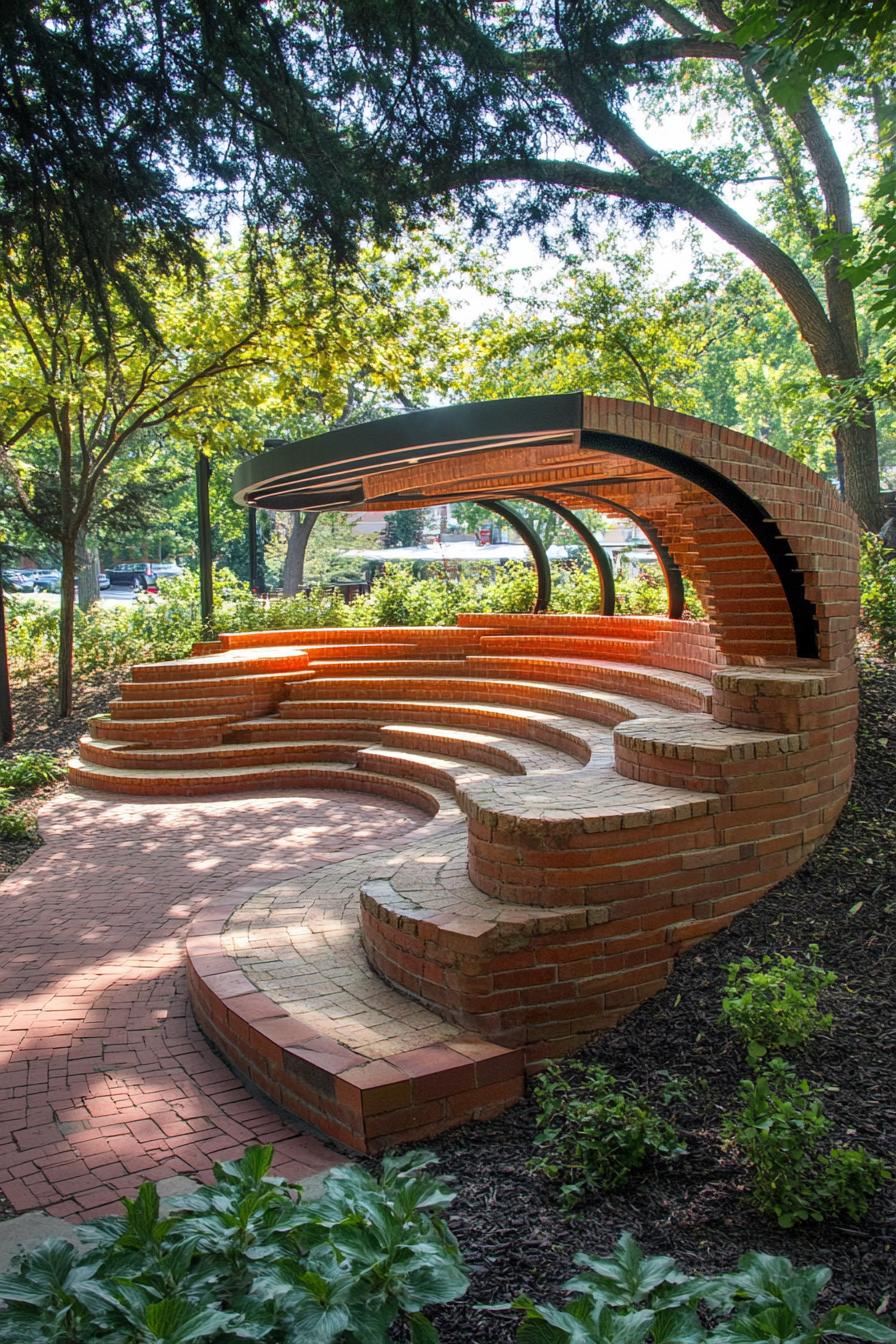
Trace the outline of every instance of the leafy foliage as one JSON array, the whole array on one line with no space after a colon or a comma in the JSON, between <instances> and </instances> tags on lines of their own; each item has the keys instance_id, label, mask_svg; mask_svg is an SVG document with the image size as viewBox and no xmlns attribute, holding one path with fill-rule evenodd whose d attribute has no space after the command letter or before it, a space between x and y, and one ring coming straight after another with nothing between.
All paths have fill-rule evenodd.
<instances>
[{"instance_id":1,"label":"leafy foliage","mask_svg":"<svg viewBox=\"0 0 896 1344\"><path fill-rule=\"evenodd\" d=\"M896 651L896 555L879 537L865 532L862 537L859 574L860 584L862 625L882 654L892 656Z\"/></svg>"},{"instance_id":2,"label":"leafy foliage","mask_svg":"<svg viewBox=\"0 0 896 1344\"><path fill-rule=\"evenodd\" d=\"M64 770L57 759L49 752L35 751L20 753L0 762L0 789L7 788L16 791L23 791L33 789L62 778Z\"/></svg>"},{"instance_id":3,"label":"leafy foliage","mask_svg":"<svg viewBox=\"0 0 896 1344\"><path fill-rule=\"evenodd\" d=\"M7 806L7 799L0 794L0 839L9 842L13 842L36 839L37 834L37 827L33 818L24 808Z\"/></svg>"},{"instance_id":4,"label":"leafy foliage","mask_svg":"<svg viewBox=\"0 0 896 1344\"><path fill-rule=\"evenodd\" d=\"M510 1305L524 1314L517 1333L518 1344L674 1344L817 1344L828 1335L894 1344L896 1332L887 1321L865 1310L839 1305L820 1314L817 1303L830 1278L830 1270L819 1265L796 1269L788 1259L754 1252L742 1256L736 1272L711 1278L688 1277L669 1256L646 1256L627 1232L618 1240L610 1257L598 1259L579 1254L575 1259L581 1270L565 1287L577 1296L563 1308L537 1304L523 1296Z\"/></svg>"},{"instance_id":5,"label":"leafy foliage","mask_svg":"<svg viewBox=\"0 0 896 1344\"><path fill-rule=\"evenodd\" d=\"M774 1057L754 1079L744 1080L740 1086L741 1109L725 1117L723 1132L741 1154L749 1172L751 1197L758 1210L776 1218L781 1227L843 1215L856 1222L866 1213L873 1194L891 1175L885 1164L860 1147L849 1148L829 1147L826 1140L832 1125L809 1081L797 1078L791 1064Z\"/></svg>"},{"instance_id":6,"label":"leafy foliage","mask_svg":"<svg viewBox=\"0 0 896 1344\"><path fill-rule=\"evenodd\" d=\"M684 1151L672 1126L662 1119L636 1089L620 1087L615 1077L602 1067L575 1062L565 1065L551 1064L539 1075L533 1092L538 1110L535 1146L543 1151L529 1162L530 1170L560 1185L561 1199L570 1207L592 1190L614 1190L624 1186L632 1174L654 1158L671 1159Z\"/></svg>"},{"instance_id":7,"label":"leafy foliage","mask_svg":"<svg viewBox=\"0 0 896 1344\"><path fill-rule=\"evenodd\" d=\"M837 975L823 969L817 962L818 946L813 944L809 949L809 960L801 962L783 954L765 955L758 961L748 957L727 966L727 980L722 1007L722 1018L740 1037L746 1046L749 1060L754 1064L771 1050L777 1052L801 1046L816 1033L829 1027L833 1020L831 1015L819 1013L818 1000L822 992L836 983Z\"/></svg>"},{"instance_id":8,"label":"leafy foliage","mask_svg":"<svg viewBox=\"0 0 896 1344\"><path fill-rule=\"evenodd\" d=\"M0 1277L0 1340L16 1344L184 1344L201 1339L229 1344L244 1340L286 1344L388 1344L394 1322L405 1321L419 1344L433 1344L439 1337L425 1314L430 1305L460 1298L469 1286L460 1252L440 1213L455 1196L426 1171L433 1157L419 1151L384 1160L381 1181L352 1166L331 1172L320 1200L303 1202L300 1188L270 1175L271 1147L250 1148L241 1160L215 1165L215 1184L178 1199L175 1211L163 1215L156 1186L145 1183L120 1217L105 1218L83 1228L91 1247L80 1259L68 1243L53 1240L22 1256L17 1271Z\"/></svg>"}]
</instances>

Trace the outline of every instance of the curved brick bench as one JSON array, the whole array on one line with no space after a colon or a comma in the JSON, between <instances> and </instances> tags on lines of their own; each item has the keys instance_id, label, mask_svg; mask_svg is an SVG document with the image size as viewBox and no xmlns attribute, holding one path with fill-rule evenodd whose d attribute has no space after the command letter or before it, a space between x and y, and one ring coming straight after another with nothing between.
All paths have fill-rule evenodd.
<instances>
[{"instance_id":1,"label":"curved brick bench","mask_svg":"<svg viewBox=\"0 0 896 1344\"><path fill-rule=\"evenodd\" d=\"M522 495L642 520L668 579L672 615L676 572L691 578L708 615L704 622L659 617L464 614L453 628L236 632L196 646L191 659L137 667L106 715L95 717L70 772L75 783L114 792L195 794L277 787L359 789L417 806L422 824L402 846L309 873L301 882L238 895L203 917L187 948L196 1019L236 1069L275 1102L353 1148L372 1151L501 1109L520 1095L526 1070L608 1028L664 984L676 955L712 933L800 865L834 823L851 783L857 701L852 645L857 609L855 520L818 476L757 440L663 410L581 395L440 411L326 437L309 455L283 444L240 470L269 508L282 489L287 508L325 486L331 458L339 496L371 509ZM237 497L254 502L245 481Z\"/></svg>"}]
</instances>

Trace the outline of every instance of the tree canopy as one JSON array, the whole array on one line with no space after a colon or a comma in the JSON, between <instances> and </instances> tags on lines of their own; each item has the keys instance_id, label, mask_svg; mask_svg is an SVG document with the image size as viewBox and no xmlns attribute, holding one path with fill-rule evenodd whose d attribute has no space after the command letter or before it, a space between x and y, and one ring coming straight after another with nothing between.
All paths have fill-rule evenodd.
<instances>
[{"instance_id":1,"label":"tree canopy","mask_svg":"<svg viewBox=\"0 0 896 1344\"><path fill-rule=\"evenodd\" d=\"M241 214L258 295L264 297L268 238L296 251L321 242L335 263L353 255L364 230L379 238L456 200L478 228L555 230L561 221L581 240L611 207L641 229L689 216L742 254L778 290L833 397L839 470L848 496L870 526L881 522L874 407L852 283L891 274L883 261L892 229L890 179L894 77L892 28L866 12L892 8L853 0L840 24L827 0L819 9L800 0L598 0L538 0L520 7L481 0L329 0L313 6L294 0L273 9L261 0L142 0L120 7L88 0L17 1L0 22L0 48L9 74L0 103L0 236L23 241L22 281L50 280L74 268L91 297L92 317L103 331L112 292L151 326L151 265L201 265L194 232ZM834 109L868 135L872 151L865 183L852 183L826 120ZM648 140L643 121L658 104L691 121L676 147L662 150ZM856 224L855 189L876 185L879 196L870 232ZM768 181L759 214L739 201L742 187Z\"/></svg>"}]
</instances>

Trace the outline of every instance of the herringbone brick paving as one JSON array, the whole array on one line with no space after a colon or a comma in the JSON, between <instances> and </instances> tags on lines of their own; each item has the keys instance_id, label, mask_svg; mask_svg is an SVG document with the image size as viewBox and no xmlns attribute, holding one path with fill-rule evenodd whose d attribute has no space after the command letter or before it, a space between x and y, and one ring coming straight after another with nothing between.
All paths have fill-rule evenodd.
<instances>
[{"instance_id":1,"label":"herringbone brick paving","mask_svg":"<svg viewBox=\"0 0 896 1344\"><path fill-rule=\"evenodd\" d=\"M177 800L117 800L69 790L52 799L40 816L45 845L0 886L2 917L0 1024L0 1186L16 1213L40 1207L55 1215L79 1220L118 1210L120 1196L133 1194L143 1180L182 1174L208 1178L212 1162L236 1157L250 1143L275 1142L278 1172L295 1180L333 1164L340 1156L248 1092L200 1034L188 1007L183 961L183 939L190 922L206 903L257 882L259 890L318 865L381 848L425 819L414 808L350 793Z\"/></svg>"}]
</instances>

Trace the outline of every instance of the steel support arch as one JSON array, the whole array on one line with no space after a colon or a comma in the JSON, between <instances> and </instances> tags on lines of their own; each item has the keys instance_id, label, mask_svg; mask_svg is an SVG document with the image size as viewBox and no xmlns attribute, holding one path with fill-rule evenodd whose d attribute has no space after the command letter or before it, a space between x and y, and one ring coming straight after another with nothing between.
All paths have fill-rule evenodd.
<instances>
[{"instance_id":1,"label":"steel support arch","mask_svg":"<svg viewBox=\"0 0 896 1344\"><path fill-rule=\"evenodd\" d=\"M502 518L517 532L532 555L537 577L537 591L533 610L535 614L547 611L551 595L551 579L550 564L544 544L538 534L519 513L501 502L490 499L481 499L474 502Z\"/></svg>"},{"instance_id":2,"label":"steel support arch","mask_svg":"<svg viewBox=\"0 0 896 1344\"><path fill-rule=\"evenodd\" d=\"M685 598L682 574L680 569L651 523L640 515L606 496L586 494L577 488L563 491L567 494L574 494L577 498L586 499L594 503L602 504L630 519L644 534L655 553L667 587L668 602L667 611L668 619L681 619L684 611Z\"/></svg>"},{"instance_id":3,"label":"steel support arch","mask_svg":"<svg viewBox=\"0 0 896 1344\"><path fill-rule=\"evenodd\" d=\"M587 526L574 512L558 501L542 495L526 494L519 497L547 508L559 516L578 536L588 551L592 561L599 574L601 591L601 615L612 616L615 612L615 580L610 556Z\"/></svg>"}]
</instances>

